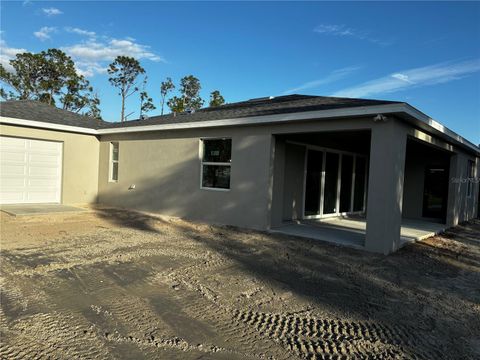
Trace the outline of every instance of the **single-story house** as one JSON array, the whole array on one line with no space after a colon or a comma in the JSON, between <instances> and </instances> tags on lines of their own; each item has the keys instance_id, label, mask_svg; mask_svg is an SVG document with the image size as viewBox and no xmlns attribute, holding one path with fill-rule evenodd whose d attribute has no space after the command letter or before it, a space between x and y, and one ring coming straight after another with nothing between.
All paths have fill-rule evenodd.
<instances>
[{"instance_id":1,"label":"single-story house","mask_svg":"<svg viewBox=\"0 0 480 360\"><path fill-rule=\"evenodd\" d=\"M186 113L164 115L118 123L95 120L33 101L8 101L0 103L0 204L37 203L87 204L99 203L214 223L266 230L278 228L287 223L358 214L366 219L364 246L369 251L389 253L399 249L402 219L437 222L449 227L477 216L479 196L480 148L404 102L296 95L254 99Z\"/></svg>"}]
</instances>

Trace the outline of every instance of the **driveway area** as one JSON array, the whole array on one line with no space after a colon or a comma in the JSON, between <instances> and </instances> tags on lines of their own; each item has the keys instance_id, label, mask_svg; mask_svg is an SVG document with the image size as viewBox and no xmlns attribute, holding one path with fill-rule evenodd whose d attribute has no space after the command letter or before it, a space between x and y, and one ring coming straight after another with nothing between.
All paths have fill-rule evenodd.
<instances>
[{"instance_id":1,"label":"driveway area","mask_svg":"<svg viewBox=\"0 0 480 360\"><path fill-rule=\"evenodd\" d=\"M408 245L393 255L386 257L306 239L219 226L213 226L110 208L99 208L87 212L15 217L1 213L1 264L0 359L58 358L67 359L291 359L299 358L352 359L471 359L480 357L480 221L470 222L439 236Z\"/></svg>"}]
</instances>

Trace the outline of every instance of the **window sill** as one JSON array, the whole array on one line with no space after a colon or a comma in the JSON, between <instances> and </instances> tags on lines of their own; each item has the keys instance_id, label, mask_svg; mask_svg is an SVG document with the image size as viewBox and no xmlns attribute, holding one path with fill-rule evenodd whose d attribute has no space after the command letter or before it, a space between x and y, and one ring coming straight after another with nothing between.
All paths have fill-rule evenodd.
<instances>
[{"instance_id":1,"label":"window sill","mask_svg":"<svg viewBox=\"0 0 480 360\"><path fill-rule=\"evenodd\" d=\"M224 192L228 192L232 189L219 188L205 187L200 187L201 190L217 191Z\"/></svg>"}]
</instances>

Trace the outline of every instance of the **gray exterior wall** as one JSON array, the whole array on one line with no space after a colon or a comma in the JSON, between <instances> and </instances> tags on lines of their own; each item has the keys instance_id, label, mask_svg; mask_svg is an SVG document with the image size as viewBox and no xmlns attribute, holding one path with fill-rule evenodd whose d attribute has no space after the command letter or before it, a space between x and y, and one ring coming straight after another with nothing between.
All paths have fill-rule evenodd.
<instances>
[{"instance_id":1,"label":"gray exterior wall","mask_svg":"<svg viewBox=\"0 0 480 360\"><path fill-rule=\"evenodd\" d=\"M286 164L281 149L276 147L274 134L285 134L297 132L328 131L343 129L365 129L372 120L344 119L278 125L200 129L106 135L101 137L98 185L98 203L147 211L214 223L227 224L257 229L267 229L276 224L280 224L284 216L283 193L284 172L279 164ZM232 137L231 190L225 191L200 189L200 138ZM119 141L119 179L117 183L109 182L109 148L112 141ZM300 216L302 203L300 192L304 189L297 189L295 210ZM299 165L303 174L303 156ZM136 189L128 190L134 183Z\"/></svg>"},{"instance_id":2,"label":"gray exterior wall","mask_svg":"<svg viewBox=\"0 0 480 360\"><path fill-rule=\"evenodd\" d=\"M375 195L368 197L367 206L370 211L370 233L379 226L385 228L385 213L391 213L391 208L379 207L376 211L372 203L384 201L391 188L398 194L392 197L392 205L401 213L404 205L404 213L416 218L420 213L423 187L423 173L415 163L405 163L405 147L407 136L416 136L416 130L401 121L392 119L385 124L373 122L371 118L349 118L299 122L287 124L184 130L107 135L101 136L98 184L98 203L130 208L214 223L228 224L258 229L265 229L281 225L283 221L300 219L303 211L303 197L304 147L286 143L284 139L276 135L329 131L360 130L369 130L377 134L371 149L378 154L378 168L370 166L370 181L376 178L368 192L375 188ZM200 138L231 137L232 141L231 189L226 191L200 189ZM462 200L461 185L457 190L458 195L449 200L449 205L458 219L473 218L475 200ZM108 181L109 158L109 145L111 141L118 141L120 146L119 181L114 183ZM392 172L387 178L385 154L392 154ZM395 143L403 144L398 150L392 147ZM396 246L388 246L386 252L393 251ZM403 183L403 170L409 180ZM382 238L386 234L378 234L378 239ZM128 190L134 183L136 189ZM404 153L398 158L398 151ZM399 218L394 227L399 226ZM392 142L392 137L399 141ZM462 150L454 149L462 154Z\"/></svg>"},{"instance_id":3,"label":"gray exterior wall","mask_svg":"<svg viewBox=\"0 0 480 360\"><path fill-rule=\"evenodd\" d=\"M105 204L153 212L196 220L261 229L269 228L269 212L271 136L264 132L253 129L241 128L234 131L223 129L216 129L147 133L113 136L103 136L101 140L100 153L99 187L98 202ZM232 137L231 188L228 192L200 188L200 179L201 163L199 155L200 151L200 138ZM109 159L109 147L111 141L119 141L119 179L117 183L108 181ZM129 190L131 184L135 184L135 189Z\"/></svg>"},{"instance_id":4,"label":"gray exterior wall","mask_svg":"<svg viewBox=\"0 0 480 360\"><path fill-rule=\"evenodd\" d=\"M448 199L447 216L447 226L454 226L464 221L477 217L479 196L479 185L478 181L473 184L473 194L469 197L467 196L468 160L475 161L475 172L474 177L478 180L480 172L480 158L461 152L456 152L452 157L450 163L449 195Z\"/></svg>"}]
</instances>

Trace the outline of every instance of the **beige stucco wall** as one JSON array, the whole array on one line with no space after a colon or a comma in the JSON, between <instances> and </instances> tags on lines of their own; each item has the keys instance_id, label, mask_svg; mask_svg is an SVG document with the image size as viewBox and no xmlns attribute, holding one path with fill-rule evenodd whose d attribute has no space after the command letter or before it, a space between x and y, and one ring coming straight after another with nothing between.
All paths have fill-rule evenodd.
<instances>
[{"instance_id":1,"label":"beige stucco wall","mask_svg":"<svg viewBox=\"0 0 480 360\"><path fill-rule=\"evenodd\" d=\"M13 126L0 124L0 136L6 136L23 137L41 140L47 140L63 142L62 190L61 202L65 204L86 204L96 202L98 186L99 152L99 141L95 136L49 130L45 130L26 127Z\"/></svg>"},{"instance_id":2,"label":"beige stucco wall","mask_svg":"<svg viewBox=\"0 0 480 360\"><path fill-rule=\"evenodd\" d=\"M241 128L234 131L223 129L215 129L129 134L114 136L102 136L100 148L99 197L100 203L215 223L227 224L262 229L268 227L270 201L269 197L270 177L271 136L263 131L245 128ZM222 191L200 188L200 138L232 137L231 187L230 191ZM109 149L111 141L119 141L119 179L117 183L109 182ZM134 183L135 189L129 189Z\"/></svg>"}]
</instances>

